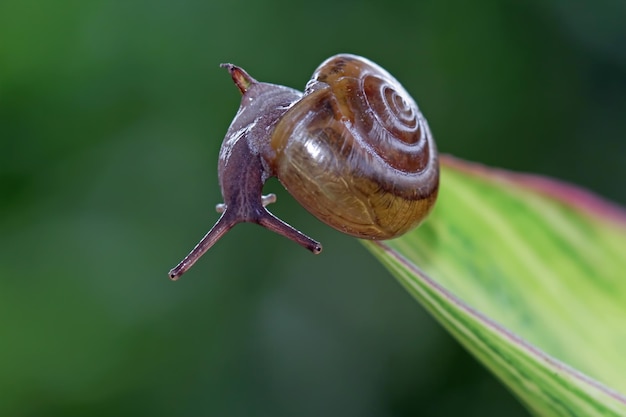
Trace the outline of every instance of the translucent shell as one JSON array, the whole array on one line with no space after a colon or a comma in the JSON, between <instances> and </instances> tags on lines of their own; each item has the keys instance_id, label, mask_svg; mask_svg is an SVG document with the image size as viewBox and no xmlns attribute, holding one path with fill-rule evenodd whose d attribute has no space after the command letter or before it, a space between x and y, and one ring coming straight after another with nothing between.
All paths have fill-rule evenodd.
<instances>
[{"instance_id":1,"label":"translucent shell","mask_svg":"<svg viewBox=\"0 0 626 417\"><path fill-rule=\"evenodd\" d=\"M389 239L400 235L417 226L428 214L435 202L438 189L439 171L436 147L427 124L415 102L394 77L373 62L353 55L337 55L322 63L307 86L304 97L291 107L276 125L270 144L275 156L270 161L272 170L286 188L302 206L331 227L356 237L370 239Z\"/></svg>"}]
</instances>

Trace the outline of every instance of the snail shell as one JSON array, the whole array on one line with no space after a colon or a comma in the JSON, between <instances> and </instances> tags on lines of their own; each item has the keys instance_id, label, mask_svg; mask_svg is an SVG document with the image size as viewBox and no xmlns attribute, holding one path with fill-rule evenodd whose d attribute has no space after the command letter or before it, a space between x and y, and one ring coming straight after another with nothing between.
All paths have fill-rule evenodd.
<instances>
[{"instance_id":1,"label":"snail shell","mask_svg":"<svg viewBox=\"0 0 626 417\"><path fill-rule=\"evenodd\" d=\"M428 215L437 197L439 172L436 147L427 123L414 101L397 80L381 67L366 59L351 55L338 55L327 60L318 67L303 97L281 117L271 137L271 145L277 155L270 160L272 168L281 182L300 204L321 220L336 229L359 238L376 239L388 239L398 236L415 227Z\"/></svg>"},{"instance_id":2,"label":"snail shell","mask_svg":"<svg viewBox=\"0 0 626 417\"><path fill-rule=\"evenodd\" d=\"M277 200L274 195L262 196L263 185L269 177L276 176L297 201L320 220L340 231L360 238L373 239L389 239L399 236L422 222L434 205L438 193L439 173L437 150L427 123L415 102L394 77L373 62L354 55L343 54L331 57L318 67L303 93L290 88L256 81L242 69L230 64L224 64L243 95L240 108L223 141L218 164L218 172L224 203L217 206L221 217L195 248L169 274L171 279L178 279L204 253L232 227L241 222L257 223L290 239L317 254L322 249L320 244L271 214L264 206Z\"/></svg>"}]
</instances>

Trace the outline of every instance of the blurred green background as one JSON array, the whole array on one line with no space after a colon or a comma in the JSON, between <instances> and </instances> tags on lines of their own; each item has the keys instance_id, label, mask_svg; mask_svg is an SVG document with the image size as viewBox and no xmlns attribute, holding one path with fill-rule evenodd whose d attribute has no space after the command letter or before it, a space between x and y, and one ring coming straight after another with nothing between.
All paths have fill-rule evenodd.
<instances>
[{"instance_id":1,"label":"blurred green background","mask_svg":"<svg viewBox=\"0 0 626 417\"><path fill-rule=\"evenodd\" d=\"M473 416L526 415L524 408L434 322L356 240L329 229L299 207L275 180L266 187L280 198L271 211L323 243L326 251L316 257L289 241L253 225L237 226L176 284L166 275L218 218L213 206L221 201L216 174L217 152L241 97L219 62L232 62L243 66L257 79L302 89L316 66L333 53L350 52L367 56L393 73L415 97L428 119L442 152L497 166L546 174L583 185L621 204L626 204L626 5L620 0L440 1L341 1L295 2L283 0L181 1L0 0L0 416L201 415L256 416Z\"/></svg>"}]
</instances>

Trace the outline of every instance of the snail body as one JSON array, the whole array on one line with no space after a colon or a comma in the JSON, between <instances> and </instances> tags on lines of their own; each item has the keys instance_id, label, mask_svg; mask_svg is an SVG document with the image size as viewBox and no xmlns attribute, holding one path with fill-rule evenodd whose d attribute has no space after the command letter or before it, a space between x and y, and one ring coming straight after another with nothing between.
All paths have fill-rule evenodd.
<instances>
[{"instance_id":1,"label":"snail body","mask_svg":"<svg viewBox=\"0 0 626 417\"><path fill-rule=\"evenodd\" d=\"M241 222L254 222L285 236L315 253L321 252L321 245L271 214L264 206L276 200L274 195L262 196L262 187L268 178L275 176L298 202L321 221L342 232L364 239L390 239L401 235L421 223L434 206L438 191L439 171L436 147L427 123L415 102L394 77L373 62L354 55L343 54L330 57L318 67L303 93L287 87L257 82L242 69L230 64L224 64L243 95L240 109L228 130L220 151L218 173L224 201L218 208L222 215L215 225L185 259L170 272L170 278L177 279L205 252L234 225Z\"/></svg>"}]
</instances>

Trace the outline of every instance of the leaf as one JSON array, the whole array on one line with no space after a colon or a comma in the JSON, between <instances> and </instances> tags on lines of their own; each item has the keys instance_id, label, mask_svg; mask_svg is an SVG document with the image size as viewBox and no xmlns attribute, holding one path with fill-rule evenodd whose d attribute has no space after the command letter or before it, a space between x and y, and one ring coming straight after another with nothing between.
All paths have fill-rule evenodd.
<instances>
[{"instance_id":1,"label":"leaf","mask_svg":"<svg viewBox=\"0 0 626 417\"><path fill-rule=\"evenodd\" d=\"M514 392L534 415L561 416L626 415L626 347L626 214L621 209L578 188L545 178L492 169L446 157L442 161L440 195L435 210L423 226L395 240L384 242L363 242L391 270L405 288L435 316L457 339Z\"/></svg>"}]
</instances>

